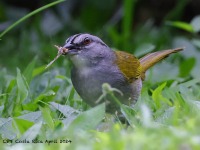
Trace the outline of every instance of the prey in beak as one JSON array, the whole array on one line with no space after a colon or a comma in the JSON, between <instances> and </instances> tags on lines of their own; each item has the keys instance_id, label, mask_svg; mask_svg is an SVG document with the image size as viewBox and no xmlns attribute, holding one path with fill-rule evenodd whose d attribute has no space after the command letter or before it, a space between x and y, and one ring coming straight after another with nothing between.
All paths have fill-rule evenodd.
<instances>
[{"instance_id":1,"label":"prey in beak","mask_svg":"<svg viewBox=\"0 0 200 150\"><path fill-rule=\"evenodd\" d=\"M54 45L58 50L57 56L44 68L46 69L52 65L61 55L66 55L67 54L69 49L67 49L67 48L55 45Z\"/></svg>"}]
</instances>

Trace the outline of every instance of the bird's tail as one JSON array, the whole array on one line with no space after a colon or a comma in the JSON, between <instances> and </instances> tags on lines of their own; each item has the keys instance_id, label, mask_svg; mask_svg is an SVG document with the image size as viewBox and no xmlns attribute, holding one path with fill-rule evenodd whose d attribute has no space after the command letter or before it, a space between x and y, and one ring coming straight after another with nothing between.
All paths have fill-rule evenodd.
<instances>
[{"instance_id":1,"label":"bird's tail","mask_svg":"<svg viewBox=\"0 0 200 150\"><path fill-rule=\"evenodd\" d=\"M147 70L155 64L168 56L173 53L176 53L183 50L185 48L175 48L177 49L172 49L160 51L152 53L150 53L139 59L141 66L142 70L142 74L141 76L143 81L145 78L145 74L146 70Z\"/></svg>"}]
</instances>

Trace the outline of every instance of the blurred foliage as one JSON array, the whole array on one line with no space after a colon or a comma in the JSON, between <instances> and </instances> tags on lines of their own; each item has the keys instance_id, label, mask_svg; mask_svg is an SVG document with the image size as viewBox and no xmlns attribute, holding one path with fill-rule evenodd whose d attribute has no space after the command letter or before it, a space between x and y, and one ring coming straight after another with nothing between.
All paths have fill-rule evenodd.
<instances>
[{"instance_id":1,"label":"blurred foliage","mask_svg":"<svg viewBox=\"0 0 200 150\"><path fill-rule=\"evenodd\" d=\"M147 1L143 0L138 1L126 0L103 0L99 1L87 0L80 1L76 0L66 0L66 1L36 14L25 20L16 26L2 37L0 41L0 67L1 71L0 76L0 127L1 141L8 140L23 140L25 139L36 142L48 140L57 140L57 144L23 144L9 143L11 145L0 142L0 149L68 149L133 149L176 149L200 149L200 135L199 131L200 119L198 113L200 110L200 68L200 40L199 36L200 30L200 12L198 0L162 0L158 1L152 0ZM122 105L122 111L130 125L128 127L116 120L117 116L111 116L105 113L105 108L104 104L98 106L94 108L89 108L81 99L75 91L70 80L70 75L71 63L65 58L60 58L47 70L43 69L56 55L57 51L53 45L62 45L68 36L80 32L88 32L96 35L102 38L107 44L115 49L119 49L127 51L140 57L147 53L163 49L168 49L178 47L185 47L184 51L178 54L171 56L148 71L146 77L140 98L134 108ZM53 1L47 0L43 1L35 0L29 2L22 0L2 0L0 3L0 31L2 32L13 23L39 7L50 4ZM59 143L63 139L69 143Z\"/></svg>"}]
</instances>

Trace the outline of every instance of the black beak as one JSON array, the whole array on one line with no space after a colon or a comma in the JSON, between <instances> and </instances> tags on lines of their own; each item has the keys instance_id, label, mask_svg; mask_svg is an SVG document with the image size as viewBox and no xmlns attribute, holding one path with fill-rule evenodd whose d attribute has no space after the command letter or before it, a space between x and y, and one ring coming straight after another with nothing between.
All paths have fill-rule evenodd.
<instances>
[{"instance_id":1,"label":"black beak","mask_svg":"<svg viewBox=\"0 0 200 150\"><path fill-rule=\"evenodd\" d=\"M80 49L78 45L69 43L67 43L62 47L68 49L68 52L64 55L69 54L77 54L79 50Z\"/></svg>"},{"instance_id":2,"label":"black beak","mask_svg":"<svg viewBox=\"0 0 200 150\"><path fill-rule=\"evenodd\" d=\"M75 45L74 44L66 43L63 47L70 50L71 49L75 49Z\"/></svg>"}]
</instances>

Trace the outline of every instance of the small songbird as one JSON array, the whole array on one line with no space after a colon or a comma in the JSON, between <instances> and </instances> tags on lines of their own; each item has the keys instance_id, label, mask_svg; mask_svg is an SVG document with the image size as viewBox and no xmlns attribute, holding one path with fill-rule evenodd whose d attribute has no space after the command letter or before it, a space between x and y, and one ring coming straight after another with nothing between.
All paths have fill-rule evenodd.
<instances>
[{"instance_id":1,"label":"small songbird","mask_svg":"<svg viewBox=\"0 0 200 150\"><path fill-rule=\"evenodd\" d=\"M119 105L113 100L109 96L105 96L102 101L97 101L102 94L102 84L107 83L112 87L117 89L122 92L119 92L114 93L121 103L126 105L133 106L137 100L140 94L142 86L142 82L145 78L145 71L155 64L169 55L183 50L182 48L173 49L160 51L148 54L142 58L138 59L131 54L121 51L115 51L105 44L101 39L96 36L89 34L77 34L72 36L67 39L65 45L61 48L65 49L65 53L61 54L69 56L69 57L73 64L73 68L71 72L71 77L74 88L84 101L91 106L95 106L100 103L105 102L106 104L106 112L113 113L119 110Z\"/></svg>"}]
</instances>

